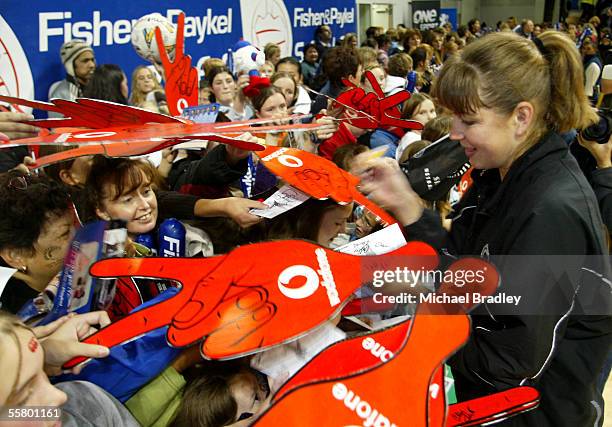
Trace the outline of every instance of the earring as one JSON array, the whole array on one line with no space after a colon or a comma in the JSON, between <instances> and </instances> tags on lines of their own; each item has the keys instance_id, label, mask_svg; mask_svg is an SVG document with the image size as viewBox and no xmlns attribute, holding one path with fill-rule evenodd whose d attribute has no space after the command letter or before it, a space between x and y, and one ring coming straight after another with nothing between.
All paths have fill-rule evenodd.
<instances>
[{"instance_id":1,"label":"earring","mask_svg":"<svg viewBox=\"0 0 612 427\"><path fill-rule=\"evenodd\" d=\"M25 274L26 272L27 274L27 266L22 266L20 269L21 272Z\"/></svg>"}]
</instances>

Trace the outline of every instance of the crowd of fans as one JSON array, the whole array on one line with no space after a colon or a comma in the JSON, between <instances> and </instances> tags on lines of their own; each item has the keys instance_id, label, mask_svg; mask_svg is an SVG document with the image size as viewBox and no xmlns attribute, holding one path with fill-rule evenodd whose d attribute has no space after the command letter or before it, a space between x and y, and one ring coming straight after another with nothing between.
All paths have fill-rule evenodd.
<instances>
[{"instance_id":1,"label":"crowd of fans","mask_svg":"<svg viewBox=\"0 0 612 427\"><path fill-rule=\"evenodd\" d=\"M250 99L241 90L249 83L248 75L235 76L220 57L205 61L199 87L199 104L219 103L218 123L256 118L282 124L313 121L321 125L314 131L289 131L241 135L243 139L263 138L268 145L292 147L318 154L361 178L360 190L398 219L408 240L423 240L448 255L608 255L612 215L612 140L599 144L576 135L579 130L597 122L595 107L606 108L612 99L612 8L596 16L554 24L510 17L491 27L475 18L454 30L449 23L433 30L369 27L360 47L356 33L334 35L328 25L318 27L301 60L282 56L277 45L264 46L266 62L258 71L272 83ZM232 362L204 361L197 345L179 350L166 345L164 331L139 338L120 356L109 356L109 348L77 343L94 329L129 314L124 307L63 318L45 327L30 327L14 316L25 303L54 290L74 231L75 212L83 223L97 219L126 221L129 239L125 256L151 256L138 242L141 235L158 233L162 220L174 217L188 228L188 238L202 242L191 256L223 255L237 246L273 239L307 239L330 249L382 229L381 219L359 205L312 199L274 219L263 219L249 210L267 208L260 201L283 185L251 152L210 142L195 149L167 150L149 158L80 157L28 174L31 152L24 147L0 151L0 263L16 270L0 294L0 366L6 376L0 387L1 405L64 406L64 425L247 426L268 407L271 394L323 347L355 333L355 324L340 317L284 347ZM574 302L557 301L555 277L542 303L548 316L505 314L496 318L484 308L472 314L472 335L468 344L449 361L460 401L521 385L533 385L543 393L539 409L513 419L513 425L585 426L601 422L601 392L610 368L611 317L601 313L587 317L573 314ZM168 114L164 89L153 67L139 66L132 72L130 92L125 70L114 64L96 65L93 47L74 39L62 45L60 54L67 76L50 87L49 98L95 98ZM469 158L473 182L471 190L453 188L433 200L419 197L399 168L449 133ZM412 96L396 107L399 118L421 122L422 131L382 125L376 129L359 129L351 119L360 113L332 102L352 86L388 96L407 90ZM550 283L542 264L519 268L502 267L502 288L535 297L534 289ZM20 113L0 112L0 136L12 139L35 136L40 129L20 122L32 117ZM167 297L165 292L176 292L169 283L152 285L144 279L133 283L143 303ZM77 354L99 358L52 387L61 364ZM390 315L362 317L373 328L383 328ZM368 156L369 149L385 149L382 159ZM150 361L144 349L156 349L155 361ZM370 72L380 89L365 76Z\"/></svg>"}]
</instances>

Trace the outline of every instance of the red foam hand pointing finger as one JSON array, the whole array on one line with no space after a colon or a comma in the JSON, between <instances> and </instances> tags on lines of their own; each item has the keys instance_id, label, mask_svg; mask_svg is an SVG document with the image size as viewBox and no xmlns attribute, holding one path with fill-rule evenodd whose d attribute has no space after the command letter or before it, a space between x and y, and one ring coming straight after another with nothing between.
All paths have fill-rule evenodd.
<instances>
[{"instance_id":1,"label":"red foam hand pointing finger","mask_svg":"<svg viewBox=\"0 0 612 427\"><path fill-rule=\"evenodd\" d=\"M198 103L198 74L196 68L191 66L191 57L184 54L184 28L185 14L181 13L178 18L175 53L174 61L170 61L164 45L160 30L156 27L155 35L166 79L165 90L169 109L171 114L176 116L181 114L183 109L188 106L196 106Z\"/></svg>"}]
</instances>

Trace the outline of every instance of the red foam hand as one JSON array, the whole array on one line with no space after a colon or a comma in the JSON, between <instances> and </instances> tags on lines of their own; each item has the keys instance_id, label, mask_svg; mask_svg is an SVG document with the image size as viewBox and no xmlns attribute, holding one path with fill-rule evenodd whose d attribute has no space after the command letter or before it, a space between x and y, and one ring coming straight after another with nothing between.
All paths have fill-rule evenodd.
<instances>
[{"instance_id":1,"label":"red foam hand","mask_svg":"<svg viewBox=\"0 0 612 427\"><path fill-rule=\"evenodd\" d=\"M186 345L206 335L210 335L203 345L203 354L211 358L227 358L245 354L283 342L317 326L332 316L361 284L362 278L354 272L360 268L360 258L337 253L303 241L265 243L240 247L230 253L218 267L200 282L189 303L177 314L169 331L169 340L174 346ZM201 302L207 300L210 286L231 287L223 303L211 313L200 310ZM244 290L254 287L261 288L256 295L252 293L244 294ZM244 303L232 293L246 297Z\"/></svg>"},{"instance_id":2,"label":"red foam hand","mask_svg":"<svg viewBox=\"0 0 612 427\"><path fill-rule=\"evenodd\" d=\"M164 45L160 30L156 27L155 34L156 40L165 75L165 91L169 109L172 115L180 115L185 107L198 105L198 76L197 69L191 66L191 56L184 54L184 28L185 14L181 13L178 18L175 53L175 57L174 61L170 61Z\"/></svg>"},{"instance_id":3,"label":"red foam hand","mask_svg":"<svg viewBox=\"0 0 612 427\"><path fill-rule=\"evenodd\" d=\"M167 336L171 345L184 346L207 337L201 350L208 358L226 358L237 357L290 340L317 326L333 316L365 280L357 273L362 266L360 262L384 257L358 257L334 252L304 241L277 241L239 247L227 255L204 259L162 258L127 259L123 258L102 260L91 267L91 275L98 277L149 277L174 280L181 283L181 290L176 296L132 314L88 337L85 341L111 347L163 326L170 325ZM433 248L421 243L405 245L390 254L410 256L435 253ZM81 358L70 362L66 366L71 368L85 359Z\"/></svg>"},{"instance_id":4,"label":"red foam hand","mask_svg":"<svg viewBox=\"0 0 612 427\"><path fill-rule=\"evenodd\" d=\"M336 426L359 425L385 426L398 425L407 425L417 427L428 425L427 402L430 396L429 387L433 373L450 354L467 340L469 332L469 321L466 315L458 315L445 317L432 315L417 315L412 322L409 339L405 335L403 348L393 357L387 361L353 376L326 381L302 387L287 395L277 403L256 422L256 426L298 425L302 426L315 425ZM352 358L354 354L344 354L343 357ZM370 351L363 348L358 351Z\"/></svg>"},{"instance_id":5,"label":"red foam hand","mask_svg":"<svg viewBox=\"0 0 612 427\"><path fill-rule=\"evenodd\" d=\"M422 124L416 121L400 119L401 114L398 106L411 97L407 91L401 91L384 98L384 93L373 74L369 70L364 74L372 87L374 92L367 93L361 88L346 80L342 81L349 89L338 96L336 100L336 105L356 112L357 113L348 115L348 121L353 125L365 129L373 129L390 126L407 129L422 129Z\"/></svg>"},{"instance_id":6,"label":"red foam hand","mask_svg":"<svg viewBox=\"0 0 612 427\"><path fill-rule=\"evenodd\" d=\"M445 418L444 385L440 365L468 339L469 322L462 309L472 309L473 304L460 305L426 302L419 304L415 318L385 330L357 338L352 338L328 347L293 377L275 396L273 407L258 421L256 425L276 425L282 420L291 420L290 425L379 425L442 426ZM437 293L451 296L464 296L472 294L493 295L499 283L499 276L495 268L484 260L473 258L466 258L454 262L448 269L447 281L442 283ZM450 277L460 277L458 271L483 272L483 280L475 279L465 283L456 282ZM431 263L427 263L425 270L436 268ZM317 411L315 407L326 407L326 412ZM409 396L403 400L397 396ZM409 267L418 270L414 264Z\"/></svg>"},{"instance_id":7,"label":"red foam hand","mask_svg":"<svg viewBox=\"0 0 612 427\"><path fill-rule=\"evenodd\" d=\"M359 179L323 157L294 148L278 147L271 146L257 153L266 168L289 184L316 199L326 199L330 197L338 203L344 204L356 201L366 207L388 224L392 224L397 221L381 208L369 200L355 188Z\"/></svg>"},{"instance_id":8,"label":"red foam hand","mask_svg":"<svg viewBox=\"0 0 612 427\"><path fill-rule=\"evenodd\" d=\"M174 138L170 139L161 139L161 142L148 140L142 141L118 142L104 143L85 145L69 150L56 153L38 158L34 164L27 166L31 169L38 169L56 163L79 157L98 154L101 154L112 157L123 157L143 155L158 151L182 143L191 139L182 138ZM257 143L235 138L212 134L205 138L210 141L215 141L230 145L247 151L254 150L263 150L263 145Z\"/></svg>"},{"instance_id":9,"label":"red foam hand","mask_svg":"<svg viewBox=\"0 0 612 427\"><path fill-rule=\"evenodd\" d=\"M496 423L514 415L536 408L539 402L539 393L535 388L525 386L514 388L490 395L451 405L449 406L446 427L463 427L481 425L487 423Z\"/></svg>"}]
</instances>

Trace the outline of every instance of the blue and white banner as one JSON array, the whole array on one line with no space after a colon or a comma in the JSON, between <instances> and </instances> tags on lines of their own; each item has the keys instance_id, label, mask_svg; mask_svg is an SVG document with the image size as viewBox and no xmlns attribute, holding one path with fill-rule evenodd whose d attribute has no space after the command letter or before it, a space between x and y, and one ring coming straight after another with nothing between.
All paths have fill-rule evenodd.
<instances>
[{"instance_id":1,"label":"blue and white banner","mask_svg":"<svg viewBox=\"0 0 612 427\"><path fill-rule=\"evenodd\" d=\"M453 31L456 31L458 27L457 14L457 8L440 8L440 25L444 25L446 23L450 23Z\"/></svg>"},{"instance_id":2,"label":"blue and white banner","mask_svg":"<svg viewBox=\"0 0 612 427\"><path fill-rule=\"evenodd\" d=\"M135 67L143 62L131 46L130 37L132 25L143 15L158 12L176 23L178 14L185 11L185 51L192 56L194 65L199 68L206 57L220 57L240 39L244 38L260 48L272 41L281 47L283 56L291 55L302 60L304 45L313 39L317 25L329 25L336 37L348 32L356 32L356 0L321 0L308 6L298 0L231 0L220 2L150 0L146 2L134 2L122 0L108 0L104 2L79 2L64 0L47 1L35 0L26 3L16 0L3 0L0 12L0 94L45 100L52 82L65 78L65 70L60 60L59 51L61 44L73 38L84 39L92 44L98 64L115 63L122 67L128 78Z\"/></svg>"}]
</instances>

